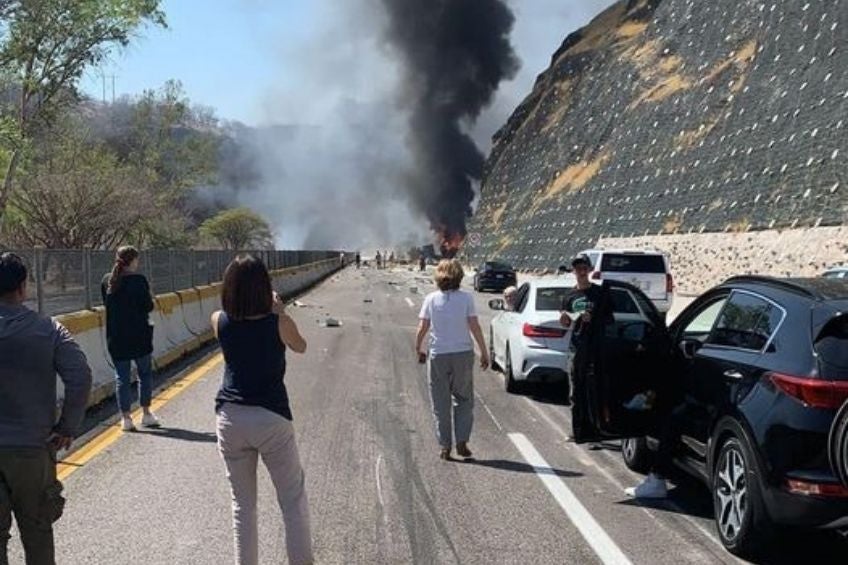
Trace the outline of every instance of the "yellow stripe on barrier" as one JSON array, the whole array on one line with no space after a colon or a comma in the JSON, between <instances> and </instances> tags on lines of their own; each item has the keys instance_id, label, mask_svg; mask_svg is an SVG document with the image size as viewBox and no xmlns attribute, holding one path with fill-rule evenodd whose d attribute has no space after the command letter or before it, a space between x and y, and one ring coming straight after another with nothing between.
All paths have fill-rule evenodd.
<instances>
[{"instance_id":1,"label":"yellow stripe on barrier","mask_svg":"<svg viewBox=\"0 0 848 565\"><path fill-rule=\"evenodd\" d=\"M120 422L111 426L82 447L57 463L57 476L59 480L64 480L99 454L116 442L124 434ZM223 360L222 353L217 353L198 364L182 378L165 388L152 400L151 409L156 411L179 395L204 376ZM131 414L136 420L142 416L143 411L139 408Z\"/></svg>"}]
</instances>

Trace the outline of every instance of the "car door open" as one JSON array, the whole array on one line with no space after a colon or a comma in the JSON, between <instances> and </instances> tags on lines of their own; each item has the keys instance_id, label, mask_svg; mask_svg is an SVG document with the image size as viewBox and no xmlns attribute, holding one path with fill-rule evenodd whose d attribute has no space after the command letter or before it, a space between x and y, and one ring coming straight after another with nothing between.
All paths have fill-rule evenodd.
<instances>
[{"instance_id":1,"label":"car door open","mask_svg":"<svg viewBox=\"0 0 848 565\"><path fill-rule=\"evenodd\" d=\"M588 412L590 420L603 439L614 439L642 436L655 429L660 405L668 391L671 374L671 345L665 325L652 303L639 289L627 283L609 280L604 282L601 301L593 315L588 346L590 350L587 384Z\"/></svg>"}]
</instances>

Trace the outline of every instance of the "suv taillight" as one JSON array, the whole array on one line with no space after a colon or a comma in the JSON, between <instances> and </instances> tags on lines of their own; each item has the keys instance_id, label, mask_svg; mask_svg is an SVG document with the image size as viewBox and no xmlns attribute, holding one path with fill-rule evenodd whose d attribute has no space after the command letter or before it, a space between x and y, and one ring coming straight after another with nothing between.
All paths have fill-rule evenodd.
<instances>
[{"instance_id":1,"label":"suv taillight","mask_svg":"<svg viewBox=\"0 0 848 565\"><path fill-rule=\"evenodd\" d=\"M672 274L668 273L666 275L666 293L670 293L669 294L674 292L674 283Z\"/></svg>"},{"instance_id":2,"label":"suv taillight","mask_svg":"<svg viewBox=\"0 0 848 565\"><path fill-rule=\"evenodd\" d=\"M816 378L799 377L778 373L770 373L766 376L778 389L809 407L825 409L838 409L848 398L848 382L832 381Z\"/></svg>"},{"instance_id":3,"label":"suv taillight","mask_svg":"<svg viewBox=\"0 0 848 565\"><path fill-rule=\"evenodd\" d=\"M848 498L848 488L840 484L821 483L817 483L792 479L787 479L785 483L785 487L788 492L799 495L844 498Z\"/></svg>"},{"instance_id":4,"label":"suv taillight","mask_svg":"<svg viewBox=\"0 0 848 565\"><path fill-rule=\"evenodd\" d=\"M535 326L528 323L523 324L523 334L525 337L542 338L561 338L565 336L567 330L540 326Z\"/></svg>"}]
</instances>

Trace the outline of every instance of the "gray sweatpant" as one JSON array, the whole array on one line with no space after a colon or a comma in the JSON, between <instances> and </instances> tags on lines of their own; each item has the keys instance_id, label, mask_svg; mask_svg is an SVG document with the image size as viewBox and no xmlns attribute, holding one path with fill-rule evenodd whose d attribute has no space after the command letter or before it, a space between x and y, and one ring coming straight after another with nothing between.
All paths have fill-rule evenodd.
<instances>
[{"instance_id":1,"label":"gray sweatpant","mask_svg":"<svg viewBox=\"0 0 848 565\"><path fill-rule=\"evenodd\" d=\"M470 437L473 421L473 375L474 351L433 355L428 359L428 379L437 440L442 448L452 448L452 430L457 443L467 442Z\"/></svg>"},{"instance_id":2,"label":"gray sweatpant","mask_svg":"<svg viewBox=\"0 0 848 565\"><path fill-rule=\"evenodd\" d=\"M311 564L313 560L310 521L304 475L299 459L292 422L273 412L261 407L225 403L218 412L217 419L218 446L225 463L231 488L236 564L241 565L258 565L257 494L257 458L261 456L276 489L278 503L284 518L288 559L292 565Z\"/></svg>"}]
</instances>

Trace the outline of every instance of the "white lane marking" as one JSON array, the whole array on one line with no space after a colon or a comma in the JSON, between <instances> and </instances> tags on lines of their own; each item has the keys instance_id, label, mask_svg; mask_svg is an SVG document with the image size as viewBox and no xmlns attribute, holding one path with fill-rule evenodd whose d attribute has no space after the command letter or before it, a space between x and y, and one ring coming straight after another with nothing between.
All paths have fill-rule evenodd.
<instances>
[{"instance_id":1,"label":"white lane marking","mask_svg":"<svg viewBox=\"0 0 848 565\"><path fill-rule=\"evenodd\" d=\"M524 458L534 469L537 475L572 522L577 528L585 540L604 564L630 565L631 561L627 557L597 522L574 494L556 474L524 434L516 433L511 433L507 435Z\"/></svg>"},{"instance_id":2,"label":"white lane marking","mask_svg":"<svg viewBox=\"0 0 848 565\"><path fill-rule=\"evenodd\" d=\"M569 441L569 436L551 418L532 401L526 397L522 398L540 415L542 419L566 441ZM600 468L596 463L584 454L582 450L578 449L573 449L575 456L583 465L587 466ZM566 443L565 446L566 449L572 449L573 445Z\"/></svg>"},{"instance_id":3,"label":"white lane marking","mask_svg":"<svg viewBox=\"0 0 848 565\"><path fill-rule=\"evenodd\" d=\"M675 512L684 520L694 527L709 540L724 551L724 548L714 531L712 531L699 522L694 519L681 507L671 500L665 499L665 505ZM616 486L623 492L626 487L605 468L586 456L579 449L575 451L577 459L582 463L595 469L599 472L609 481ZM562 436L567 438L567 434L561 431L561 427L538 406L527 398L523 397L540 415L552 429ZM647 508L643 506L642 509L646 514L659 521L657 517ZM601 454L609 459L613 459L613 455L604 450ZM736 562L742 563L743 562L727 554L728 558L732 559ZM638 477L635 473L629 472L634 478ZM571 447L569 444L565 447Z\"/></svg>"},{"instance_id":4,"label":"white lane marking","mask_svg":"<svg viewBox=\"0 0 848 565\"><path fill-rule=\"evenodd\" d=\"M383 458L383 454L380 454L376 462L375 469L376 483L378 498L381 506L385 506L382 488L380 470L380 465Z\"/></svg>"},{"instance_id":5,"label":"white lane marking","mask_svg":"<svg viewBox=\"0 0 848 565\"><path fill-rule=\"evenodd\" d=\"M405 297L405 300L409 307L411 308L415 308L415 303L409 297Z\"/></svg>"},{"instance_id":6,"label":"white lane marking","mask_svg":"<svg viewBox=\"0 0 848 565\"><path fill-rule=\"evenodd\" d=\"M490 417L499 431L502 432L505 431L499 422L480 394L475 392L475 395Z\"/></svg>"}]
</instances>

